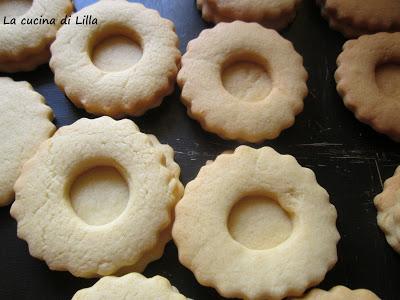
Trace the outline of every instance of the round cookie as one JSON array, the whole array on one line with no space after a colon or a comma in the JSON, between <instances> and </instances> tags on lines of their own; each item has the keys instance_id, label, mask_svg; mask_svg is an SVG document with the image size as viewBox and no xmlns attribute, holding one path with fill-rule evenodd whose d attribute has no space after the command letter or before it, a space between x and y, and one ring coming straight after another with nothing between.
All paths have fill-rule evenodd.
<instances>
[{"instance_id":1,"label":"round cookie","mask_svg":"<svg viewBox=\"0 0 400 300\"><path fill-rule=\"evenodd\" d=\"M183 103L187 106L189 116L197 120L205 130L218 134L221 138L253 142L258 142L268 139L274 139L285 129L293 125L295 118L303 109L303 100L307 93L307 87L306 82L308 75L302 64L302 57L296 52L291 43L283 38L275 30L267 29L256 23L247 23L240 21L229 23L220 23L211 29L203 30L198 38L189 42L186 53L182 58L182 67L178 74L178 83L182 90L181 98Z\"/></svg>"},{"instance_id":2,"label":"round cookie","mask_svg":"<svg viewBox=\"0 0 400 300\"><path fill-rule=\"evenodd\" d=\"M300 296L308 287L318 284L337 261L336 245L340 237L335 224L337 215L326 191L318 185L314 174L310 169L302 168L292 156L279 154L267 146L258 150L245 146L240 146L231 154L223 154L201 169L197 177L186 186L184 197L176 206L172 236L178 248L180 262L193 272L200 284L216 288L221 295L228 298L259 299L281 299L288 296Z\"/></svg>"},{"instance_id":3,"label":"round cookie","mask_svg":"<svg viewBox=\"0 0 400 300\"><path fill-rule=\"evenodd\" d=\"M381 300L378 296L372 292L368 290L364 289L351 290L344 286L336 286L329 291L325 291L320 289L314 289L307 293L304 297L294 298L292 300L339 300L344 300L342 299L351 300Z\"/></svg>"},{"instance_id":4,"label":"round cookie","mask_svg":"<svg viewBox=\"0 0 400 300\"><path fill-rule=\"evenodd\" d=\"M14 193L12 188L20 173L23 165L36 151L42 142L52 135L55 129L51 121L53 117L52 110L45 104L45 100L39 93L35 92L30 84L26 82L16 82L9 78L2 77L0 80L0 106L1 110L0 121L0 154L1 158L0 171L0 206L8 205L13 199Z\"/></svg>"},{"instance_id":5,"label":"round cookie","mask_svg":"<svg viewBox=\"0 0 400 300\"><path fill-rule=\"evenodd\" d=\"M131 273L121 277L116 277L108 276L101 279L94 285L92 287L80 290L73 296L72 300L91 300L104 299L113 300L128 299L133 300L135 299L140 300L144 299L149 300L157 300L161 299L170 300L185 300L187 298L178 292L176 288L174 288L166 278L157 275L151 278L147 278L140 274L136 273Z\"/></svg>"},{"instance_id":6,"label":"round cookie","mask_svg":"<svg viewBox=\"0 0 400 300\"><path fill-rule=\"evenodd\" d=\"M232 1L220 0L197 0L197 6L202 12L202 16L205 21L214 23L225 22L231 22L236 20L240 20L248 22L256 22L260 23L266 27L278 30L285 28L295 17L296 13L296 8L300 2L300 0L282 0L278 1L264 0L260 0L256 1L252 0L236 0Z\"/></svg>"},{"instance_id":7,"label":"round cookie","mask_svg":"<svg viewBox=\"0 0 400 300\"><path fill-rule=\"evenodd\" d=\"M337 62L338 68L335 74L335 78L337 83L337 91L342 97L347 108L354 112L355 116L361 121L369 125L379 132L387 135L396 141L400 141L400 91L399 87L400 79L400 33L379 33L372 35L366 35L354 40L346 42L343 48L343 52L338 57Z\"/></svg>"},{"instance_id":8,"label":"round cookie","mask_svg":"<svg viewBox=\"0 0 400 300\"><path fill-rule=\"evenodd\" d=\"M55 82L75 105L97 115L106 115L117 117L128 115L139 116L149 109L160 105L164 97L173 91L180 58L180 53L177 47L178 43L178 38L174 31L174 26L172 22L159 16L157 11L145 8L143 5L122 0L103 0L87 7L74 14L72 18L82 18L86 15L90 15L98 20L98 26L85 26L74 24L62 27L58 33L56 40L51 47L52 57L50 61L50 65L55 75ZM95 64L93 55L96 47L106 40L114 37L119 37L139 45L143 52L141 58L132 65L122 64L123 69L110 70L99 67ZM110 64L114 59L122 59L110 49L109 54L110 58L106 65Z\"/></svg>"},{"instance_id":9,"label":"round cookie","mask_svg":"<svg viewBox=\"0 0 400 300\"><path fill-rule=\"evenodd\" d=\"M395 172L394 176L385 181L384 188L383 192L375 197L374 202L378 212L377 218L378 224L382 231L385 233L387 241L393 248L395 250L400 254L400 167L398 167Z\"/></svg>"},{"instance_id":10,"label":"round cookie","mask_svg":"<svg viewBox=\"0 0 400 300\"><path fill-rule=\"evenodd\" d=\"M169 238L169 229L173 216L173 208L183 192L183 188L179 180L179 167L173 160L173 151L169 146L160 144L155 137L141 133L135 124L129 120L115 121L107 116L93 120L81 119L69 126L60 128L52 138L43 143L34 157L25 164L21 175L15 184L16 200L11 209L11 215L18 221L18 236L27 241L31 255L44 260L52 270L67 270L78 277L93 277L133 271L142 271L148 262L159 257L165 244ZM110 168L114 175L103 173L99 168ZM125 188L121 192L120 182L114 177L122 177L122 183ZM92 185L83 185L87 180ZM124 205L120 205L122 199L126 201Z\"/></svg>"},{"instance_id":11,"label":"round cookie","mask_svg":"<svg viewBox=\"0 0 400 300\"><path fill-rule=\"evenodd\" d=\"M373 0L359 1L323 0L317 0L317 3L321 6L322 14L329 22L332 28L341 32L347 37L357 37L361 35L387 31L400 31L400 3L396 0L383 0L377 1Z\"/></svg>"},{"instance_id":12,"label":"round cookie","mask_svg":"<svg viewBox=\"0 0 400 300\"><path fill-rule=\"evenodd\" d=\"M31 4L19 1L9 1L3 4L3 10L0 14L9 18L16 17L16 25L9 25L1 24L0 29L0 71L7 72L11 72L31 70L48 61L49 57L47 54L49 46L55 38L57 30L61 25L61 19L72 12L73 6L71 0L33 0ZM26 25L22 24L22 20L36 19L41 20L55 20L54 24L43 22L39 25Z\"/></svg>"}]
</instances>

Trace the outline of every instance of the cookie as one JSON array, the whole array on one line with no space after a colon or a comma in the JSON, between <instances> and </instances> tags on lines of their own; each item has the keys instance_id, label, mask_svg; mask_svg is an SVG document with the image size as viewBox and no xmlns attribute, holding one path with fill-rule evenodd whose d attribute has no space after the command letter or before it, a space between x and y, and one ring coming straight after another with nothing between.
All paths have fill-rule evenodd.
<instances>
[{"instance_id":1,"label":"cookie","mask_svg":"<svg viewBox=\"0 0 400 300\"><path fill-rule=\"evenodd\" d=\"M101 279L94 285L92 287L80 290L73 296L72 300L96 300L101 299L116 300L125 299L133 300L135 299L140 300L144 299L149 300L157 300L161 299L170 300L184 300L188 298L179 293L175 287L171 286L170 282L165 278L157 275L151 278L147 278L140 274L136 273L131 273L121 277L108 276Z\"/></svg>"},{"instance_id":2,"label":"cookie","mask_svg":"<svg viewBox=\"0 0 400 300\"><path fill-rule=\"evenodd\" d=\"M341 300L345 299L348 300L381 300L378 296L372 292L368 290L364 289L351 290L344 286L336 286L330 290L326 291L319 289L314 289L309 292L304 296L299 298L293 298L292 300L298 299L299 300Z\"/></svg>"},{"instance_id":3,"label":"cookie","mask_svg":"<svg viewBox=\"0 0 400 300\"><path fill-rule=\"evenodd\" d=\"M322 281L326 273L337 261L337 243L340 238L336 228L337 213L326 192L317 182L314 174L310 169L302 168L292 156L279 154L267 146L257 150L246 146L240 146L231 154L223 154L217 157L215 161L201 168L197 177L186 186L184 197L176 206L172 235L178 249L180 262L192 271L200 284L216 288L221 295L228 298L259 299L281 299L288 296L299 296L308 288Z\"/></svg>"},{"instance_id":4,"label":"cookie","mask_svg":"<svg viewBox=\"0 0 400 300\"><path fill-rule=\"evenodd\" d=\"M295 118L303 109L303 100L307 93L307 73L302 64L302 58L294 49L291 43L283 38L275 30L267 29L256 23L247 23L239 21L229 23L220 23L212 29L203 30L198 38L189 42L186 53L182 58L182 67L178 74L178 83L182 89L181 100L187 106L188 114L200 123L205 130L218 134L221 138L253 142L260 142L266 139L274 139L285 129L293 125Z\"/></svg>"},{"instance_id":5,"label":"cookie","mask_svg":"<svg viewBox=\"0 0 400 300\"><path fill-rule=\"evenodd\" d=\"M335 76L337 84L337 91L342 96L345 106L352 111L360 121L369 125L379 132L387 135L396 141L400 141L400 91L399 87L400 79L400 68L398 64L400 60L400 33L380 33L372 35L366 35L354 40L349 41L343 46L343 51L339 56L337 60L338 67Z\"/></svg>"},{"instance_id":6,"label":"cookie","mask_svg":"<svg viewBox=\"0 0 400 300\"><path fill-rule=\"evenodd\" d=\"M273 1L269 0L265 1L260 0L256 1L252 0L236 0L232 1L220 0L197 0L197 7L201 10L203 19L209 22L217 23L222 22L231 22L237 20L241 20L247 22L256 22L260 23L266 27L278 30L285 28L292 22L296 15L296 9L300 2L300 0L287 0Z\"/></svg>"},{"instance_id":7,"label":"cookie","mask_svg":"<svg viewBox=\"0 0 400 300\"><path fill-rule=\"evenodd\" d=\"M55 75L55 82L75 105L97 115L106 115L117 117L128 115L139 116L149 109L160 105L164 97L173 91L180 58L180 53L178 49L178 38L175 32L173 23L167 19L161 18L157 11L145 8L142 4L128 2L124 0L103 0L87 7L74 14L71 19L83 19L87 14L98 20L98 24L93 26L83 26L75 23L61 28L57 35L56 41L52 44L51 49L52 56L50 65ZM100 68L94 60L93 54L97 47L108 40L116 37L123 38L137 45L143 52L139 61L133 64L129 64L124 60L129 59L129 53L125 47L112 49L113 43L107 45L112 48L108 52L109 59L102 58L107 64L100 63ZM103 68L116 60L120 60L116 68ZM135 50L132 55L136 56L139 50Z\"/></svg>"},{"instance_id":8,"label":"cookie","mask_svg":"<svg viewBox=\"0 0 400 300\"><path fill-rule=\"evenodd\" d=\"M14 193L12 188L20 173L23 165L30 157L34 155L40 144L45 140L51 136L55 129L51 121L53 117L52 110L45 104L45 100L39 93L35 92L30 84L26 82L16 82L9 78L0 77L0 108L2 112L0 116L0 154L1 158L0 171L0 206L8 205L13 199Z\"/></svg>"},{"instance_id":9,"label":"cookie","mask_svg":"<svg viewBox=\"0 0 400 300\"><path fill-rule=\"evenodd\" d=\"M398 167L395 172L394 176L385 181L384 188L383 192L375 197L374 202L378 212L377 218L378 224L382 231L385 233L387 241L393 248L395 250L400 254L400 167Z\"/></svg>"},{"instance_id":10,"label":"cookie","mask_svg":"<svg viewBox=\"0 0 400 300\"><path fill-rule=\"evenodd\" d=\"M15 61L17 62L12 61L0 63L0 72L12 73L21 72L27 72L32 71L42 64L46 64L49 60L51 55L49 49L46 49L41 53L31 56L33 57L28 57L25 59L21 61Z\"/></svg>"},{"instance_id":11,"label":"cookie","mask_svg":"<svg viewBox=\"0 0 400 300\"><path fill-rule=\"evenodd\" d=\"M61 25L61 19L72 12L73 6L71 0L35 0L30 2L19 2L8 1L2 4L0 31L0 72L8 72L29 71L34 69L38 66L49 61L49 46L55 38L57 30ZM41 22L37 25L32 25L28 22ZM15 24L11 24L14 17ZM54 22L50 21L54 18ZM3 17L5 17L5 24Z\"/></svg>"},{"instance_id":12,"label":"cookie","mask_svg":"<svg viewBox=\"0 0 400 300\"><path fill-rule=\"evenodd\" d=\"M93 120L81 119L69 126L60 128L52 138L43 143L34 157L25 164L21 175L15 184L16 200L11 209L11 215L17 220L19 237L27 241L31 255L44 260L52 270L66 270L79 277L94 277L134 271L143 271L147 263L161 256L165 244L169 239L174 206L181 196L183 188L179 180L179 167L173 160L173 151L169 146L160 144L155 137L141 133L135 124L129 120L115 121L107 116Z\"/></svg>"},{"instance_id":13,"label":"cookie","mask_svg":"<svg viewBox=\"0 0 400 300\"><path fill-rule=\"evenodd\" d=\"M322 14L329 22L330 26L335 30L342 32L347 37L357 37L364 34L371 34L384 31L400 31L400 3L396 0L384 0L380 1L370 0L360 2L360 1L323 0L317 0L317 3L321 6Z\"/></svg>"}]
</instances>

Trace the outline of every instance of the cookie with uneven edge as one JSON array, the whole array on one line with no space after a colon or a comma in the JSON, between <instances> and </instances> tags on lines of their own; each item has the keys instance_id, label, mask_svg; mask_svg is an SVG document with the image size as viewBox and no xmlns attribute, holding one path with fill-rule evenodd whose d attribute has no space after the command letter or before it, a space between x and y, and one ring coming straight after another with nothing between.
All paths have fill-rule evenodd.
<instances>
[{"instance_id":1,"label":"cookie with uneven edge","mask_svg":"<svg viewBox=\"0 0 400 300\"><path fill-rule=\"evenodd\" d=\"M108 276L101 279L95 284L92 287L80 290L73 296L72 300L96 300L100 299L117 300L124 299L129 300L133 300L135 299L140 300L144 299L149 300L157 300L161 299L170 300L184 300L188 298L179 293L175 287L171 286L170 282L165 278L157 275L151 278L147 278L140 274L136 273L131 273L121 277Z\"/></svg>"},{"instance_id":2,"label":"cookie with uneven edge","mask_svg":"<svg viewBox=\"0 0 400 300\"><path fill-rule=\"evenodd\" d=\"M182 67L178 74L178 83L182 90L181 97L182 101L187 107L189 116L198 121L204 129L218 135L223 138L252 142L260 142L267 139L274 139L285 129L293 125L295 120L295 116L303 110L303 100L308 92L306 82L308 75L302 64L302 57L296 52L291 43L280 36L276 31L265 28L256 23L247 23L240 21L229 23L219 23L214 28L203 30L197 38L189 42L186 52L182 58ZM248 65L253 67L247 70Z\"/></svg>"},{"instance_id":3,"label":"cookie with uneven edge","mask_svg":"<svg viewBox=\"0 0 400 300\"><path fill-rule=\"evenodd\" d=\"M123 0L103 0L84 8L72 16L73 20L77 17L82 19L86 14L98 19L98 25L92 26L85 26L74 24L62 27L58 33L56 40L51 47L52 57L49 64L55 75L55 82L75 105L97 115L108 115L114 117L121 117L127 115L139 116L149 109L160 105L164 97L173 91L180 59L180 53L178 49L178 38L174 30L174 24L170 21L161 17L157 11L145 7L141 4L133 3ZM105 40L115 36L122 36L138 44L142 50L142 56L136 63L117 70L106 70L93 62L93 51L97 45Z\"/></svg>"},{"instance_id":4,"label":"cookie with uneven edge","mask_svg":"<svg viewBox=\"0 0 400 300\"><path fill-rule=\"evenodd\" d=\"M369 34L369 32L365 29L356 28L349 25L345 23L341 23L340 21L336 19L332 16L329 16L324 7L322 0L316 0L317 4L320 6L322 18L323 16L328 22L331 29L341 32L345 37L350 38L358 37L365 34Z\"/></svg>"},{"instance_id":5,"label":"cookie with uneven edge","mask_svg":"<svg viewBox=\"0 0 400 300\"><path fill-rule=\"evenodd\" d=\"M20 177L15 185L16 199L11 209L11 214L18 222L18 237L27 241L31 255L44 260L52 270L66 270L79 277L93 277L137 271L142 271L149 262L161 256L165 244L169 239L174 206L181 196L183 188L179 180L180 167L173 161L173 151L168 145L161 145L155 137L141 133L135 124L129 120L115 121L107 116L93 120L81 119L71 125L60 128L52 138L43 143L34 157L25 164ZM91 201L88 205L79 207L73 202L72 189L80 176L93 168L106 166L114 168L124 177L127 187L127 202L124 209L115 214L114 207L105 210L99 217L106 218L107 222L92 223L83 218L83 213L94 211L99 203ZM112 219L107 214L113 215Z\"/></svg>"},{"instance_id":6,"label":"cookie with uneven edge","mask_svg":"<svg viewBox=\"0 0 400 300\"><path fill-rule=\"evenodd\" d=\"M346 37L357 37L363 34L372 34L377 32L392 31L400 31L400 3L396 0L387 0L377 1L373 0L361 1L322 0L321 0L316 0L321 6L323 16L329 21L331 27L335 30L341 31Z\"/></svg>"},{"instance_id":7,"label":"cookie with uneven edge","mask_svg":"<svg viewBox=\"0 0 400 300\"><path fill-rule=\"evenodd\" d=\"M0 115L0 162L0 206L5 206L12 202L14 194L13 189L14 184L20 174L23 164L34 155L40 144L53 134L55 127L52 123L53 115L51 108L46 105L43 96L33 90L32 86L26 82L17 82L9 78L2 77L0 80L0 108L2 112Z\"/></svg>"},{"instance_id":8,"label":"cookie with uneven edge","mask_svg":"<svg viewBox=\"0 0 400 300\"><path fill-rule=\"evenodd\" d=\"M277 30L285 28L295 17L297 7L301 0L260 1L244 0L246 1L238 0L233 1L217 0L197 0L197 6L202 12L202 16L205 21L214 23L225 22L231 22L236 20L240 20L248 22L257 22L269 28L272 28Z\"/></svg>"},{"instance_id":9,"label":"cookie with uneven edge","mask_svg":"<svg viewBox=\"0 0 400 300\"><path fill-rule=\"evenodd\" d=\"M369 125L379 132L387 135L396 141L400 141L400 90L397 85L400 81L400 69L398 66L400 55L400 33L380 33L372 35L366 35L361 37L356 40L351 40L345 43L343 50L336 61L338 66L335 76L337 84L337 91L342 97L347 108L351 110L360 121Z\"/></svg>"},{"instance_id":10,"label":"cookie with uneven edge","mask_svg":"<svg viewBox=\"0 0 400 300\"><path fill-rule=\"evenodd\" d=\"M292 156L279 154L271 148L265 147L257 150L246 146L240 146L231 154L222 154L202 168L196 178L187 185L182 199L176 206L172 235L178 249L180 262L192 271L200 284L215 288L222 296L230 298L259 299L280 299L290 296L300 296L308 288L322 281L326 273L337 261L337 243L340 237L336 228L337 213L326 192L317 182L314 174L310 169L302 168Z\"/></svg>"},{"instance_id":11,"label":"cookie with uneven edge","mask_svg":"<svg viewBox=\"0 0 400 300\"><path fill-rule=\"evenodd\" d=\"M307 293L304 297L294 298L292 300L339 300L381 300L377 295L370 291L365 289L361 289L351 290L344 286L336 286L330 290L326 291L319 289L314 289Z\"/></svg>"},{"instance_id":12,"label":"cookie with uneven edge","mask_svg":"<svg viewBox=\"0 0 400 300\"><path fill-rule=\"evenodd\" d=\"M385 181L384 188L383 192L375 197L374 202L378 212L377 218L378 224L382 231L385 233L387 241L393 248L395 250L400 254L400 167L398 167L395 172L394 176Z\"/></svg>"},{"instance_id":13,"label":"cookie with uneven edge","mask_svg":"<svg viewBox=\"0 0 400 300\"><path fill-rule=\"evenodd\" d=\"M49 61L49 47L55 38L57 30L61 25L61 19L72 12L73 6L71 0L33 0L30 6L24 6L18 7L18 3L5 3L6 7L4 8L8 18L16 17L16 25L12 25L0 24L0 72L9 72L30 71L34 69L38 66ZM53 18L56 20L55 24L43 24L35 26L21 24L22 18L38 18L49 20Z\"/></svg>"}]
</instances>

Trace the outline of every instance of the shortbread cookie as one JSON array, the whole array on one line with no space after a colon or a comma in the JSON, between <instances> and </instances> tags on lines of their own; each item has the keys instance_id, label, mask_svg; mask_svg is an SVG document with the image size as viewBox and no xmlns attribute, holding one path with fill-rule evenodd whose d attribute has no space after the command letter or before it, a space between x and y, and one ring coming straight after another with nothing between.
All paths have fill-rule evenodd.
<instances>
[{"instance_id":1,"label":"shortbread cookie","mask_svg":"<svg viewBox=\"0 0 400 300\"><path fill-rule=\"evenodd\" d=\"M188 114L199 122L205 130L215 133L223 138L241 140L251 142L259 142L266 139L274 139L285 129L293 125L295 118L303 109L303 100L307 93L307 73L302 64L302 58L294 49L292 44L280 36L276 31L267 29L256 23L247 23L239 21L229 23L220 23L213 28L202 31L198 38L189 42L186 54L182 57L182 67L178 75L178 82L182 89L182 101L187 106Z\"/></svg>"},{"instance_id":2,"label":"shortbread cookie","mask_svg":"<svg viewBox=\"0 0 400 300\"><path fill-rule=\"evenodd\" d=\"M12 73L19 72L27 72L32 71L42 64L46 64L49 60L51 55L50 56L50 51L51 50L47 49L42 52L44 53L39 53L30 57L28 57L22 61L11 62L0 62L0 72Z\"/></svg>"},{"instance_id":3,"label":"shortbread cookie","mask_svg":"<svg viewBox=\"0 0 400 300\"><path fill-rule=\"evenodd\" d=\"M374 202L378 212L377 220L379 226L385 234L388 242L396 251L400 253L400 167L398 167L393 177L389 178L385 183L383 192L375 197Z\"/></svg>"},{"instance_id":4,"label":"shortbread cookie","mask_svg":"<svg viewBox=\"0 0 400 300\"><path fill-rule=\"evenodd\" d=\"M57 35L56 41L51 46L52 57L49 63L55 74L55 82L62 89L73 103L91 113L116 117L127 115L139 116L147 110L160 105L164 96L172 92L177 74L180 57L180 53L177 47L178 43L178 38L174 31L174 26L172 22L161 17L155 10L147 9L143 5L122 0L103 0L85 8L73 15L73 19L90 15L98 20L98 25L92 26L85 26L73 24L61 28ZM105 39L121 36L138 43L143 51L142 58L135 64L126 66L121 70L115 71L104 70L94 64L92 54L95 47Z\"/></svg>"},{"instance_id":5,"label":"shortbread cookie","mask_svg":"<svg viewBox=\"0 0 400 300\"><path fill-rule=\"evenodd\" d=\"M0 25L0 71L9 72L31 70L35 68L39 65L48 62L49 56L47 55L49 46L55 38L57 30L61 25L61 19L72 12L73 6L71 0L33 0L30 7L19 1L11 2L5 7L5 11L0 13L8 18L9 23L14 16L16 24L3 24L3 16ZM30 25L27 23L34 19L41 24L35 25ZM54 17L54 24L50 24L51 22Z\"/></svg>"},{"instance_id":6,"label":"shortbread cookie","mask_svg":"<svg viewBox=\"0 0 400 300\"><path fill-rule=\"evenodd\" d=\"M171 224L174 206L181 196L183 188L179 180L179 168L173 160L173 151L169 146L161 145L155 137L140 133L136 125L130 120L115 121L107 117L103 117L94 120L82 119L71 125L59 129L54 136L42 145L37 153L25 166L20 177L15 185L16 199L11 209L11 213L18 223L18 236L28 242L30 253L35 257L45 260L52 270L69 270L74 276L91 277L107 275L129 271L142 271L147 263L160 256L170 233L166 232ZM102 182L101 176L87 187L76 187L76 182L81 183L81 178L91 179L96 173L85 174L99 167L109 167L124 178L126 189L121 200L126 200L126 204L121 207L114 201L122 196L115 192L118 182L108 175ZM89 213L96 214L94 219L87 218ZM103 207L112 200L112 207ZM81 198L75 198L77 189ZM111 179L116 185L110 184Z\"/></svg>"},{"instance_id":7,"label":"shortbread cookie","mask_svg":"<svg viewBox=\"0 0 400 300\"><path fill-rule=\"evenodd\" d=\"M52 135L55 129L51 121L53 117L52 110L45 104L45 100L39 93L35 92L30 84L26 82L16 82L9 78L2 77L0 80L0 107L1 111L0 118L0 189L0 206L4 206L10 203L13 199L13 186L21 172L22 166L36 151L41 143Z\"/></svg>"},{"instance_id":8,"label":"shortbread cookie","mask_svg":"<svg viewBox=\"0 0 400 300\"><path fill-rule=\"evenodd\" d=\"M292 299L305 300L381 300L378 296L372 292L368 290L364 289L351 290L344 286L336 286L330 290L326 291L319 289L314 289L312 290L304 296L299 298L294 298Z\"/></svg>"},{"instance_id":9,"label":"shortbread cookie","mask_svg":"<svg viewBox=\"0 0 400 300\"><path fill-rule=\"evenodd\" d=\"M334 29L342 32L347 37L357 37L363 34L370 34L385 31L400 31L400 2L397 0L382 0L378 1L374 0L360 1L324 0L316 0L321 6L323 16L328 19L330 26Z\"/></svg>"},{"instance_id":10,"label":"shortbread cookie","mask_svg":"<svg viewBox=\"0 0 400 300\"><path fill-rule=\"evenodd\" d=\"M122 299L131 300L135 299L140 300L146 299L147 300L184 300L188 298L179 293L175 287L171 286L170 282L166 278L159 276L155 276L151 278L147 278L140 274L136 273L131 273L121 277L108 276L101 279L94 285L92 287L80 290L73 296L72 300L97 300L101 299L108 300L118 300Z\"/></svg>"},{"instance_id":11,"label":"shortbread cookie","mask_svg":"<svg viewBox=\"0 0 400 300\"><path fill-rule=\"evenodd\" d=\"M225 22L231 22L236 20L240 20L248 22L257 22L269 28L272 28L277 30L285 28L295 17L296 13L296 8L300 2L300 0L282 0L278 1L264 0L260 0L256 1L252 0L236 0L232 1L220 0L197 0L197 6L202 12L202 16L205 21L214 23Z\"/></svg>"},{"instance_id":12,"label":"shortbread cookie","mask_svg":"<svg viewBox=\"0 0 400 300\"><path fill-rule=\"evenodd\" d=\"M385 134L398 142L400 139L400 91L399 87L400 79L400 33L380 33L376 34L363 36L356 40L351 40L344 44L343 51L337 59L338 68L335 74L335 78L337 83L337 89L343 100L347 108L354 112L356 116L360 121L370 125L377 131Z\"/></svg>"},{"instance_id":13,"label":"shortbread cookie","mask_svg":"<svg viewBox=\"0 0 400 300\"><path fill-rule=\"evenodd\" d=\"M176 217L173 227L172 236L178 248L180 262L192 271L201 285L213 287L224 297L251 299L281 299L288 296L300 296L308 287L318 284L337 261L337 243L340 238L335 225L337 214L326 191L318 185L314 174L310 169L302 168L292 156L279 154L267 146L258 150L245 146L240 146L231 154L223 154L217 157L215 161L203 167L196 178L186 186L184 197L177 205L175 211Z\"/></svg>"}]
</instances>

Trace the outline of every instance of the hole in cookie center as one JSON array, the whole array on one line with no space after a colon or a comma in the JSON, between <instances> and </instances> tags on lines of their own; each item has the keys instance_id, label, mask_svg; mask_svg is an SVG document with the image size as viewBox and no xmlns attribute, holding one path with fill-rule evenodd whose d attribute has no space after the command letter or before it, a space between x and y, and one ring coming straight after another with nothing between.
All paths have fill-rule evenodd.
<instances>
[{"instance_id":1,"label":"hole in cookie center","mask_svg":"<svg viewBox=\"0 0 400 300\"><path fill-rule=\"evenodd\" d=\"M266 98L270 92L272 87L272 83L270 78L264 67L257 63L246 61L236 61L224 67L221 75L224 88L232 95L242 101L253 102L260 101Z\"/></svg>"},{"instance_id":2,"label":"hole in cookie center","mask_svg":"<svg viewBox=\"0 0 400 300\"><path fill-rule=\"evenodd\" d=\"M129 191L127 183L120 173L116 168L105 166L91 168L78 176L73 183L70 190L70 198L72 207L78 216L89 225L103 225L109 223L118 217L125 209L128 203Z\"/></svg>"},{"instance_id":3,"label":"hole in cookie center","mask_svg":"<svg viewBox=\"0 0 400 300\"><path fill-rule=\"evenodd\" d=\"M290 217L286 211L275 201L263 196L248 196L243 198L238 202L234 206L230 213L228 221L228 228L231 235L234 239L249 249L260 250L274 248L286 240L290 235L292 231L292 222Z\"/></svg>"},{"instance_id":4,"label":"hole in cookie center","mask_svg":"<svg viewBox=\"0 0 400 300\"><path fill-rule=\"evenodd\" d=\"M7 17L15 17L20 16L24 14L31 8L33 0L0 0L0 17L2 18L6 16Z\"/></svg>"},{"instance_id":5,"label":"hole in cookie center","mask_svg":"<svg viewBox=\"0 0 400 300\"><path fill-rule=\"evenodd\" d=\"M131 38L124 35L113 35L100 40L95 46L92 53L92 60L95 65L100 69L104 71L110 72L121 71L129 68L136 64L140 60L142 56L142 49L139 43L136 42L136 40Z\"/></svg>"},{"instance_id":6,"label":"hole in cookie center","mask_svg":"<svg viewBox=\"0 0 400 300\"><path fill-rule=\"evenodd\" d=\"M376 81L379 89L386 95L390 97L393 97L400 100L400 64L392 63L388 63L380 65L376 68Z\"/></svg>"}]
</instances>

